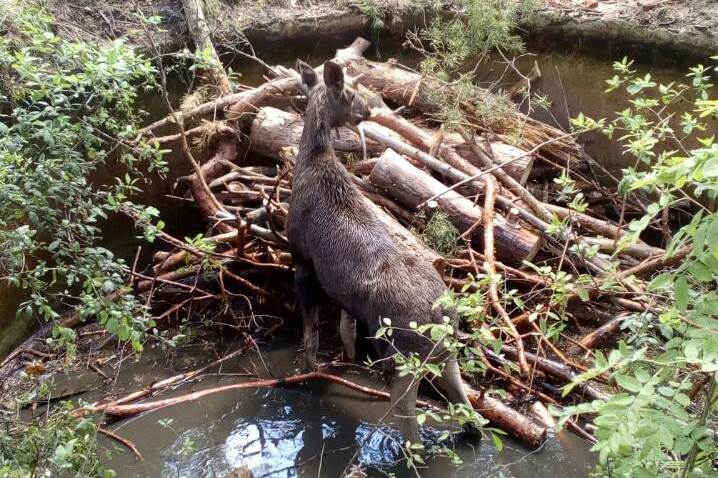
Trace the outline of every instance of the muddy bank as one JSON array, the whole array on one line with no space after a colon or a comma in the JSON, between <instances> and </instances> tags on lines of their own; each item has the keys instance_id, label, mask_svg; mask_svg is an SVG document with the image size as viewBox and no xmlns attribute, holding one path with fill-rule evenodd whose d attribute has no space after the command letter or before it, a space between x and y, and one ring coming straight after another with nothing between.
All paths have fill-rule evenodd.
<instances>
[{"instance_id":1,"label":"muddy bank","mask_svg":"<svg viewBox=\"0 0 718 478\"><path fill-rule=\"evenodd\" d=\"M573 0L539 2L536 12L523 26L525 35L533 46L555 47L562 45L574 51L579 50L608 54L617 51L635 56L673 58L681 62L702 60L718 52L718 3L709 0L669 1L641 0L595 1ZM345 42L358 35L375 36L379 29L385 34L397 34L423 24L434 11L418 2L403 0L378 0L370 2L332 2L324 0L305 4L296 0L263 1L217 1L207 12L215 43L224 46L228 54L247 40L258 46L281 43L284 50L304 40L316 41L318 35L324 40ZM58 33L93 41L112 39L125 35L140 48L147 48L146 41L141 33L133 34L139 27L135 14L121 1L98 2L94 0L51 1L48 6L58 19ZM144 14L160 16L164 31L156 41L163 51L178 50L188 45L189 41L179 0L146 0L138 3ZM445 2L444 10L454 9L451 2Z\"/></svg>"},{"instance_id":2,"label":"muddy bank","mask_svg":"<svg viewBox=\"0 0 718 478\"><path fill-rule=\"evenodd\" d=\"M581 50L600 55L610 55L619 49L623 54L659 60L664 63L700 61L718 52L718 37L716 33L718 25L718 3L710 0L670 1L643 0L637 1L621 0L608 2L602 1L573 0L568 2L548 2L538 10L531 22L525 26L529 43L536 47L553 47L564 44L573 51Z\"/></svg>"}]
</instances>

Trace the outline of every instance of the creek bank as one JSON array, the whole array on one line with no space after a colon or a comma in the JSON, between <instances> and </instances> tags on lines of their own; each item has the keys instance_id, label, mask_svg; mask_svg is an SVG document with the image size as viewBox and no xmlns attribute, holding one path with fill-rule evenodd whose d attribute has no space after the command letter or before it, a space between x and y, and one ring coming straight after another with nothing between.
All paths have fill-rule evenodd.
<instances>
[{"instance_id":1,"label":"creek bank","mask_svg":"<svg viewBox=\"0 0 718 478\"><path fill-rule=\"evenodd\" d=\"M616 51L635 56L648 56L680 62L703 60L718 51L718 3L706 0L655 2L650 5L630 0L586 2L582 0L558 1L551 0L540 3L534 15L523 24L523 33L534 47L556 48L560 44L573 51L579 50L606 55ZM366 14L367 9L356 2L335 2L324 0L303 4L295 0L276 0L268 2L220 2L206 13L216 46L229 55L248 40L257 47L281 44L283 49L294 50L304 41L315 42L318 38L338 44L346 44L359 35L376 37L375 18L380 18L382 35L397 35L423 24L432 11L408 0L377 0L370 3L376 6L371 17ZM132 32L140 29L136 19L123 1L115 0L100 3L86 0L54 1L47 6L58 19L58 33L93 41L109 40L128 34L136 47L149 49L143 37ZM138 4L146 16L157 15L165 32L158 37L157 44L162 51L177 51L189 45L190 40L179 0L146 0ZM444 10L453 9L452 2L444 2Z\"/></svg>"}]
</instances>

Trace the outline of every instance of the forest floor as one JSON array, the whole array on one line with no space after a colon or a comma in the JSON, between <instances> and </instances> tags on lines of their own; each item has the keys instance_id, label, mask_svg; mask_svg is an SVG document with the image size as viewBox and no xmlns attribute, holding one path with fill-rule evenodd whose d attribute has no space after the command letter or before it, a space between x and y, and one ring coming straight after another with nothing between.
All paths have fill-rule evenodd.
<instances>
[{"instance_id":1,"label":"forest floor","mask_svg":"<svg viewBox=\"0 0 718 478\"><path fill-rule=\"evenodd\" d=\"M676 52L687 52L700 57L706 57L718 52L718 1L707 0L539 0L535 18L526 25L527 33L564 35L568 41L574 38L598 40L611 39ZM422 20L422 10L416 7L417 3L410 0L207 0L207 13L218 43L231 43L245 32L250 39L273 40L277 41L323 33L354 33L367 28L370 22L369 14L384 17L386 27L395 30L409 27ZM58 30L62 33L92 41L113 38L138 30L136 18L124 0L51 0L48 4L57 18ZM161 46L167 50L183 46L187 37L178 0L134 0L145 14L159 14L167 31ZM142 46L142 35L137 35L137 43ZM445 2L450 9L451 2Z\"/></svg>"}]
</instances>

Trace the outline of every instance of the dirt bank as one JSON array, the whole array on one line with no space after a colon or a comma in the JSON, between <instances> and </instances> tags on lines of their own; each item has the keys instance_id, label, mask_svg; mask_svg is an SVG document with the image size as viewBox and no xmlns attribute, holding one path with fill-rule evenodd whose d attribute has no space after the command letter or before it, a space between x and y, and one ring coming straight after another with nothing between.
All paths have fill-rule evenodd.
<instances>
[{"instance_id":1,"label":"dirt bank","mask_svg":"<svg viewBox=\"0 0 718 478\"><path fill-rule=\"evenodd\" d=\"M682 60L707 57L718 52L718 2L710 0L546 0L539 3L536 14L525 26L526 33L534 42L566 45L574 49L581 48L606 52L606 45L614 45L629 53L645 51L676 57ZM376 19L380 19L383 28L396 32L421 24L429 10L421 7L421 3L404 0L365 0L361 1L293 0L208 0L207 13L218 44L237 46L245 35L253 43L257 44L314 38L320 32L324 38L348 39L372 29ZM52 0L48 5L58 19L58 32L93 41L114 38L126 34L139 46L146 46L142 33L132 34L139 28L136 17L125 1L113 0L100 2L96 0ZM145 15L158 15L166 32L160 39L160 45L165 51L183 47L188 39L179 2L175 0L138 0L137 4ZM448 1L445 8L455 8Z\"/></svg>"},{"instance_id":2,"label":"dirt bank","mask_svg":"<svg viewBox=\"0 0 718 478\"><path fill-rule=\"evenodd\" d=\"M539 9L531 25L527 25L528 32L532 39L542 42L567 44L580 49L589 49L598 53L611 51L613 45L628 53L646 53L681 62L699 60L718 53L718 2L711 0L609 0L547 0Z\"/></svg>"}]
</instances>

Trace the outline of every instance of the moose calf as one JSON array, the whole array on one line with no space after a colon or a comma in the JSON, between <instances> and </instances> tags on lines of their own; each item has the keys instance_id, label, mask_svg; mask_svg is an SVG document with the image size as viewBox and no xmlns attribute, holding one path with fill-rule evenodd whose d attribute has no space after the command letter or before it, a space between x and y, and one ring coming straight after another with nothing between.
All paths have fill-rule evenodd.
<instances>
[{"instance_id":1,"label":"moose calf","mask_svg":"<svg viewBox=\"0 0 718 478\"><path fill-rule=\"evenodd\" d=\"M304 321L304 341L306 368L315 369L318 343L318 313L321 290L353 319L343 314L340 330L345 347L352 356L356 319L365 323L372 337L384 318L390 318L395 329L390 339L393 343L382 340L373 340L377 353L386 363L393 364L391 358L397 350L404 354L416 353L424 360L444 364L441 384L452 402L470 405L462 383L456 358L408 328L413 320L418 324L441 323L443 313L432 306L446 288L440 275L428 261L417 257L399 243L395 241L352 182L349 174L337 158L330 139L331 129L351 122L355 124L368 117L368 109L362 99L345 86L342 68L330 60L324 64L322 83L312 68L302 62L298 63L303 88L308 92L308 101L295 169L287 227L290 248L296 267L295 286ZM392 364L387 369L391 390L392 410L404 437L414 443L419 441L418 426L415 415L418 381L411 375L400 377Z\"/></svg>"}]
</instances>

